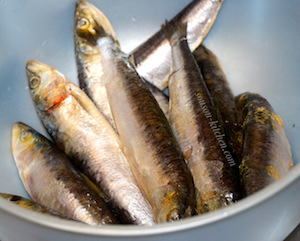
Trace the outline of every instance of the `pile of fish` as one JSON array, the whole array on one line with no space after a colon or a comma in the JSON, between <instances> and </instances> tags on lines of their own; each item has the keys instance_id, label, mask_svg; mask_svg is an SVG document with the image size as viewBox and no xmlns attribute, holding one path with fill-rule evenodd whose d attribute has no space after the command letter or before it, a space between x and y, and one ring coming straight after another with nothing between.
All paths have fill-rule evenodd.
<instances>
[{"instance_id":1,"label":"pile of fish","mask_svg":"<svg viewBox=\"0 0 300 241\"><path fill-rule=\"evenodd\" d=\"M12 152L22 181L29 195L36 204L20 197L2 194L4 198L41 212L94 225L113 224L134 224L150 226L159 223L178 220L195 215L200 215L229 205L242 198L257 192L287 173L293 165L290 147L284 131L282 120L274 111L266 99L257 94L245 93L235 97L216 56L201 43L212 25L222 4L221 0L194 0L169 22L165 22L159 31L129 55L122 52L116 35L109 21L98 8L84 0L80 0L76 5L74 31L75 51L79 83L79 87L57 70L43 63L28 60L26 68L30 92L40 119L53 141L49 140L30 127L20 122L14 124L12 135Z\"/></svg>"}]
</instances>

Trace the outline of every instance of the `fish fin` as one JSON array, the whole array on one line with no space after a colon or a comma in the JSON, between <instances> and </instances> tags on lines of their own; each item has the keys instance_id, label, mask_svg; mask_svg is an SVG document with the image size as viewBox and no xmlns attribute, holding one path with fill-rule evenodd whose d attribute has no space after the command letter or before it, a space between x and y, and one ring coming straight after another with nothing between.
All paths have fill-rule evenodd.
<instances>
[{"instance_id":1,"label":"fish fin","mask_svg":"<svg viewBox=\"0 0 300 241\"><path fill-rule=\"evenodd\" d=\"M181 22L178 23L173 21L166 21L162 28L164 29L165 34L171 45L173 45L175 42L180 41L184 39L186 39L187 31L187 23Z\"/></svg>"}]
</instances>

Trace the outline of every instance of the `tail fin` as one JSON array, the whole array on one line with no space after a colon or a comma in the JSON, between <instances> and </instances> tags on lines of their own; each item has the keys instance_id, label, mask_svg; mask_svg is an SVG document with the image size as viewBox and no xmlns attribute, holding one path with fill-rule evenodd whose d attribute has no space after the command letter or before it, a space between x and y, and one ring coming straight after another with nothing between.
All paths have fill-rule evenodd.
<instances>
[{"instance_id":1,"label":"tail fin","mask_svg":"<svg viewBox=\"0 0 300 241\"><path fill-rule=\"evenodd\" d=\"M166 21L162 28L163 29L167 39L168 39L171 45L174 43L183 39L186 39L187 31L187 23L181 22L170 21Z\"/></svg>"}]
</instances>

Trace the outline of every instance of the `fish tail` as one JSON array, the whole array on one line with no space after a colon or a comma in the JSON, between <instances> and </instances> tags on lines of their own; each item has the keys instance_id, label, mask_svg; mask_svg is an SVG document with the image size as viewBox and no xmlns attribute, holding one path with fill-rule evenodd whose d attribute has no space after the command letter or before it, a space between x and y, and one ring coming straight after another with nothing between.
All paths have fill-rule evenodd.
<instances>
[{"instance_id":1,"label":"fish tail","mask_svg":"<svg viewBox=\"0 0 300 241\"><path fill-rule=\"evenodd\" d=\"M186 39L187 31L187 23L182 22L168 21L166 19L165 25L164 23L163 28L165 32L165 34L171 45L172 45L177 41L185 40Z\"/></svg>"}]
</instances>

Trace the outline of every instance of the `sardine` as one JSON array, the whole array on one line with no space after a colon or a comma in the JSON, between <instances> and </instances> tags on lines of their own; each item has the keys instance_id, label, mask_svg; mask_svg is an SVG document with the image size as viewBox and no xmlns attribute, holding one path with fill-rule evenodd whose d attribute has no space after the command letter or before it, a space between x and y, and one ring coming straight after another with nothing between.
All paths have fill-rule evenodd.
<instances>
[{"instance_id":1,"label":"sardine","mask_svg":"<svg viewBox=\"0 0 300 241\"><path fill-rule=\"evenodd\" d=\"M111 125L115 128L115 126L108 101L105 87L102 80L103 68L102 59L97 44L93 35L97 35L100 30L102 22L106 31L117 41L117 37L110 23L103 13L93 5L84 0L81 0L77 2L75 11L74 32L75 52L77 67L79 83L80 88L87 94L101 112L107 119Z\"/></svg>"},{"instance_id":2,"label":"sardine","mask_svg":"<svg viewBox=\"0 0 300 241\"><path fill-rule=\"evenodd\" d=\"M253 194L277 180L286 174L293 166L292 155L290 145L285 133L282 119L276 114L268 101L260 95L251 93L244 93L236 97L236 101L238 110L238 118L241 123L243 130L243 141L242 160L240 166L239 165L241 182L245 197L246 196Z\"/></svg>"},{"instance_id":3,"label":"sardine","mask_svg":"<svg viewBox=\"0 0 300 241\"><path fill-rule=\"evenodd\" d=\"M27 209L43 214L48 215L54 216L62 218L66 218L66 216L52 209L38 203L34 201L17 195L4 193L0 193L0 197L1 197L9 201L10 202Z\"/></svg>"},{"instance_id":4,"label":"sardine","mask_svg":"<svg viewBox=\"0 0 300 241\"><path fill-rule=\"evenodd\" d=\"M72 219L81 221L93 225L114 224L119 223L109 208L104 201L98 194L99 191L87 181L80 172L75 169L64 153L56 147L50 141L30 127L22 123L15 123L13 127L12 136L12 150L19 174L25 188L33 200L54 210L61 213L67 217Z\"/></svg>"},{"instance_id":5,"label":"sardine","mask_svg":"<svg viewBox=\"0 0 300 241\"><path fill-rule=\"evenodd\" d=\"M47 131L59 147L63 149L68 156L103 192L107 196L106 200L114 209L123 223L132 223L146 225L152 225L153 221L151 209L148 203L139 188L124 154L121 149L118 136L110 124L98 110L93 103L82 90L71 82L62 74L48 65L33 61L27 62L27 75L32 96L37 108L38 113Z\"/></svg>"},{"instance_id":6,"label":"sardine","mask_svg":"<svg viewBox=\"0 0 300 241\"><path fill-rule=\"evenodd\" d=\"M154 218L158 223L175 220L190 216L194 213L195 204L194 193L194 187L191 174L186 165L180 148L174 136L166 118L155 99L134 68L127 55L121 51L116 41L108 34L102 31L97 42L104 64L104 80L110 105L123 148L138 183L141 189L144 193L152 208Z\"/></svg>"},{"instance_id":7,"label":"sardine","mask_svg":"<svg viewBox=\"0 0 300 241\"><path fill-rule=\"evenodd\" d=\"M237 163L240 161L241 145L241 139L238 134L240 127L238 124L237 115L237 110L232 89L223 70L220 62L216 55L210 50L203 45L200 45L193 53L194 56L201 71L204 80L206 84L215 106L220 113L222 119L224 124L224 130L225 138L230 149Z\"/></svg>"},{"instance_id":8,"label":"sardine","mask_svg":"<svg viewBox=\"0 0 300 241\"><path fill-rule=\"evenodd\" d=\"M233 203L238 196L238 180L234 173L233 167L235 162L227 146L224 136L222 120L218 116L217 110L210 95L199 68L189 48L188 43L185 37L186 31L186 24L175 25L171 22L165 24L166 36L170 42L172 55L171 72L169 82L170 105L169 120L176 137L182 149L188 166L192 173L196 189L197 208L198 214L218 209Z\"/></svg>"},{"instance_id":9,"label":"sardine","mask_svg":"<svg viewBox=\"0 0 300 241\"><path fill-rule=\"evenodd\" d=\"M143 77L160 89L164 89L167 85L170 68L171 58L171 47L166 37L164 28L160 30L134 50L133 50L131 54L134 60L137 72ZM221 7L223 0L194 0L170 21L175 24L179 24L180 22L187 23L187 37L190 49L193 51L198 47L211 28Z\"/></svg>"},{"instance_id":10,"label":"sardine","mask_svg":"<svg viewBox=\"0 0 300 241\"><path fill-rule=\"evenodd\" d=\"M109 21L101 11L89 2L82 0L76 4L75 15L74 33L75 51L79 83L81 89L85 91L98 108L103 114L114 128L116 129L115 125L108 101L105 87L102 80L103 72L103 61L95 39L101 31L102 25L105 29L105 32L109 34L118 43L117 37ZM146 80L144 80L147 85L159 104L166 116L168 115L168 97L161 91Z\"/></svg>"}]
</instances>

